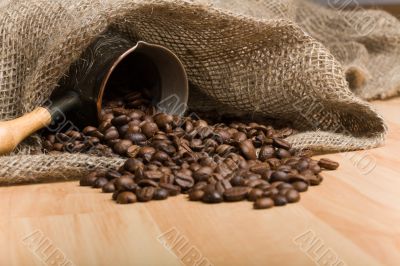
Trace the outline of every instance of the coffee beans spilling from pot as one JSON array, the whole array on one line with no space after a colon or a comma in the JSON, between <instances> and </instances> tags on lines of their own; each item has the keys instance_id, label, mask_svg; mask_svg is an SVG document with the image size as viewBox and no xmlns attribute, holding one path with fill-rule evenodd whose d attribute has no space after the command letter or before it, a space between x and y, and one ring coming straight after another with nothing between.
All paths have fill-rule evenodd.
<instances>
[{"instance_id":1,"label":"coffee beans spilling from pot","mask_svg":"<svg viewBox=\"0 0 400 266\"><path fill-rule=\"evenodd\" d=\"M144 96L141 92L132 92L122 98L105 102L101 116L101 124L97 127L88 126L81 132L73 130L46 136L43 141L45 150L50 153L67 152L79 152L104 156L120 156L128 158L118 170L95 170L80 180L80 185L101 188L104 193L113 193L112 197L118 204L126 204L156 200L163 200L181 193L187 194L189 200L212 204L224 202L233 202L247 200L253 202L255 209L264 209L300 201L300 193L307 191L309 186L319 185L323 179L320 173L324 170L336 170L339 164L328 159L314 160L307 156L297 154L284 139L294 133L290 128L276 129L270 126L252 122L234 122L216 123L192 117L180 117L162 113L157 113L149 98Z\"/></svg>"}]
</instances>

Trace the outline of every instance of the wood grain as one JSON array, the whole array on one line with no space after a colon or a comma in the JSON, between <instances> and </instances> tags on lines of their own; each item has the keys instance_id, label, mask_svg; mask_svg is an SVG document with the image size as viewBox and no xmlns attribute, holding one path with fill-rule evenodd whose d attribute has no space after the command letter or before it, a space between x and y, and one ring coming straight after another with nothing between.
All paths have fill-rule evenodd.
<instances>
[{"instance_id":1,"label":"wood grain","mask_svg":"<svg viewBox=\"0 0 400 266\"><path fill-rule=\"evenodd\" d=\"M112 203L109 194L102 194L97 190L79 187L77 182L31 185L0 188L0 265L38 265L49 264L54 258L49 251L44 251L45 244L40 245L45 239L48 247L63 253L67 265L177 265L181 264L194 265L189 259L191 255L203 265L395 265L400 262L400 141L400 119L399 112L400 99L373 103L385 118L390 128L386 146L373 150L323 156L340 161L342 167L337 171L325 173L323 185L311 188L309 192L302 194L302 202L288 206L269 210L255 211L249 202L208 205L190 202L183 196L172 198L166 201L122 206ZM29 241L36 233L38 241L29 246ZM61 256L57 262L65 261Z\"/></svg>"}]
</instances>

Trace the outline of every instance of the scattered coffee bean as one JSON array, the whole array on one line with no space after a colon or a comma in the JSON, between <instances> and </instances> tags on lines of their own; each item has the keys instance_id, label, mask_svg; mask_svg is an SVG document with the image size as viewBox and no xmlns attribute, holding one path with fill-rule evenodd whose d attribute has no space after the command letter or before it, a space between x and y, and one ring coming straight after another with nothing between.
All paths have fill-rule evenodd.
<instances>
[{"instance_id":1,"label":"scattered coffee bean","mask_svg":"<svg viewBox=\"0 0 400 266\"><path fill-rule=\"evenodd\" d=\"M202 200L203 197L205 193L203 190L197 189L195 190L194 190L190 192L189 193L189 199L192 201L198 201Z\"/></svg>"},{"instance_id":2,"label":"scattered coffee bean","mask_svg":"<svg viewBox=\"0 0 400 266\"><path fill-rule=\"evenodd\" d=\"M249 191L249 187L233 187L224 191L223 195L225 200L228 201L240 201L245 199Z\"/></svg>"},{"instance_id":3,"label":"scattered coffee bean","mask_svg":"<svg viewBox=\"0 0 400 266\"><path fill-rule=\"evenodd\" d=\"M80 185L101 188L104 193L113 193L113 199L120 203L146 202L152 200L160 200L183 193L188 193L190 200L211 203L218 203L224 201L237 201L247 199L254 202L254 208L260 209L280 206L300 200L299 192L307 191L308 187L322 183L321 171L338 169L339 164L328 159L314 160L304 153L296 153L285 139L296 132L289 128L275 129L271 126L260 124L243 118L243 122L237 122L231 117L207 117L207 113L201 114L205 118L180 117L158 112L151 104L149 89L122 94L113 99L103 99L104 104L98 128L90 126L84 128L82 132L71 130L48 135L43 138L43 148L50 153L69 152L87 153L94 156L101 156L127 158L125 163L116 170L96 171L80 179Z\"/></svg>"},{"instance_id":4,"label":"scattered coffee bean","mask_svg":"<svg viewBox=\"0 0 400 266\"><path fill-rule=\"evenodd\" d=\"M326 158L323 158L319 160L318 165L323 168L329 170L335 170L339 167L339 163Z\"/></svg>"},{"instance_id":5,"label":"scattered coffee bean","mask_svg":"<svg viewBox=\"0 0 400 266\"><path fill-rule=\"evenodd\" d=\"M294 189L289 189L285 194L286 199L288 203L292 203L297 202L300 200L300 195L298 191Z\"/></svg>"},{"instance_id":6,"label":"scattered coffee bean","mask_svg":"<svg viewBox=\"0 0 400 266\"><path fill-rule=\"evenodd\" d=\"M205 191L205 192L202 198L202 201L206 203L219 203L223 201L223 198L221 194L214 190L210 191Z\"/></svg>"},{"instance_id":7,"label":"scattered coffee bean","mask_svg":"<svg viewBox=\"0 0 400 266\"><path fill-rule=\"evenodd\" d=\"M169 195L168 190L167 190L163 188L158 188L154 193L153 199L156 200L163 200L167 199Z\"/></svg>"},{"instance_id":8,"label":"scattered coffee bean","mask_svg":"<svg viewBox=\"0 0 400 266\"><path fill-rule=\"evenodd\" d=\"M253 206L254 206L255 209L265 209L270 208L274 206L274 201L270 198L260 198L255 201Z\"/></svg>"},{"instance_id":9,"label":"scattered coffee bean","mask_svg":"<svg viewBox=\"0 0 400 266\"><path fill-rule=\"evenodd\" d=\"M116 198L116 202L120 204L128 204L135 203L137 200L137 198L135 194L131 192L127 191L126 191L118 194Z\"/></svg>"}]
</instances>

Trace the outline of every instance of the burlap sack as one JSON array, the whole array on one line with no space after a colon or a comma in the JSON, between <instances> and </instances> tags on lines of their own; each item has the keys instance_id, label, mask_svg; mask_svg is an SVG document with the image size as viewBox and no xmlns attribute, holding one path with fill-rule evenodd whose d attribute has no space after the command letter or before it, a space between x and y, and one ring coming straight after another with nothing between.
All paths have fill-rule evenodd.
<instances>
[{"instance_id":1,"label":"burlap sack","mask_svg":"<svg viewBox=\"0 0 400 266\"><path fill-rule=\"evenodd\" d=\"M358 37L350 25L343 22L343 11L334 11L318 7L309 2L295 0L263 1L252 0L198 1L202 4L191 1L87 0L27 0L10 2L0 6L0 120L12 119L32 109L49 96L59 80L87 46L100 34L106 31L124 34L134 43L141 40L163 45L174 51L182 60L187 70L191 86L190 107L194 110L244 113L271 118L292 123L301 133L289 138L295 147L325 152L372 148L382 144L386 129L382 118L365 102L359 98L349 89L346 74L355 93L367 99L394 95L398 90L398 83L389 74L378 70L395 68L400 32L399 21L383 12L361 12L357 16L375 18L378 23L373 31ZM93 167L118 167L124 160L72 154L54 155L28 155L39 146L37 138L32 138L11 155L0 157L0 184L12 184L23 182L77 178Z\"/></svg>"}]
</instances>

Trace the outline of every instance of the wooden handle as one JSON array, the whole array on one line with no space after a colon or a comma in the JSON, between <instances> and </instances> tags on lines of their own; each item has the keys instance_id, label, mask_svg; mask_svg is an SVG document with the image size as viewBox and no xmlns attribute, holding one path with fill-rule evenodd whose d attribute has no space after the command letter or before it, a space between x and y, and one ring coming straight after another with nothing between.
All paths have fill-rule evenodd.
<instances>
[{"instance_id":1,"label":"wooden handle","mask_svg":"<svg viewBox=\"0 0 400 266\"><path fill-rule=\"evenodd\" d=\"M24 139L38 130L47 126L51 123L51 116L48 110L42 107L39 107L32 111L16 119L10 121L0 122L0 154L5 154L10 152L14 150L17 145L24 140Z\"/></svg>"}]
</instances>

